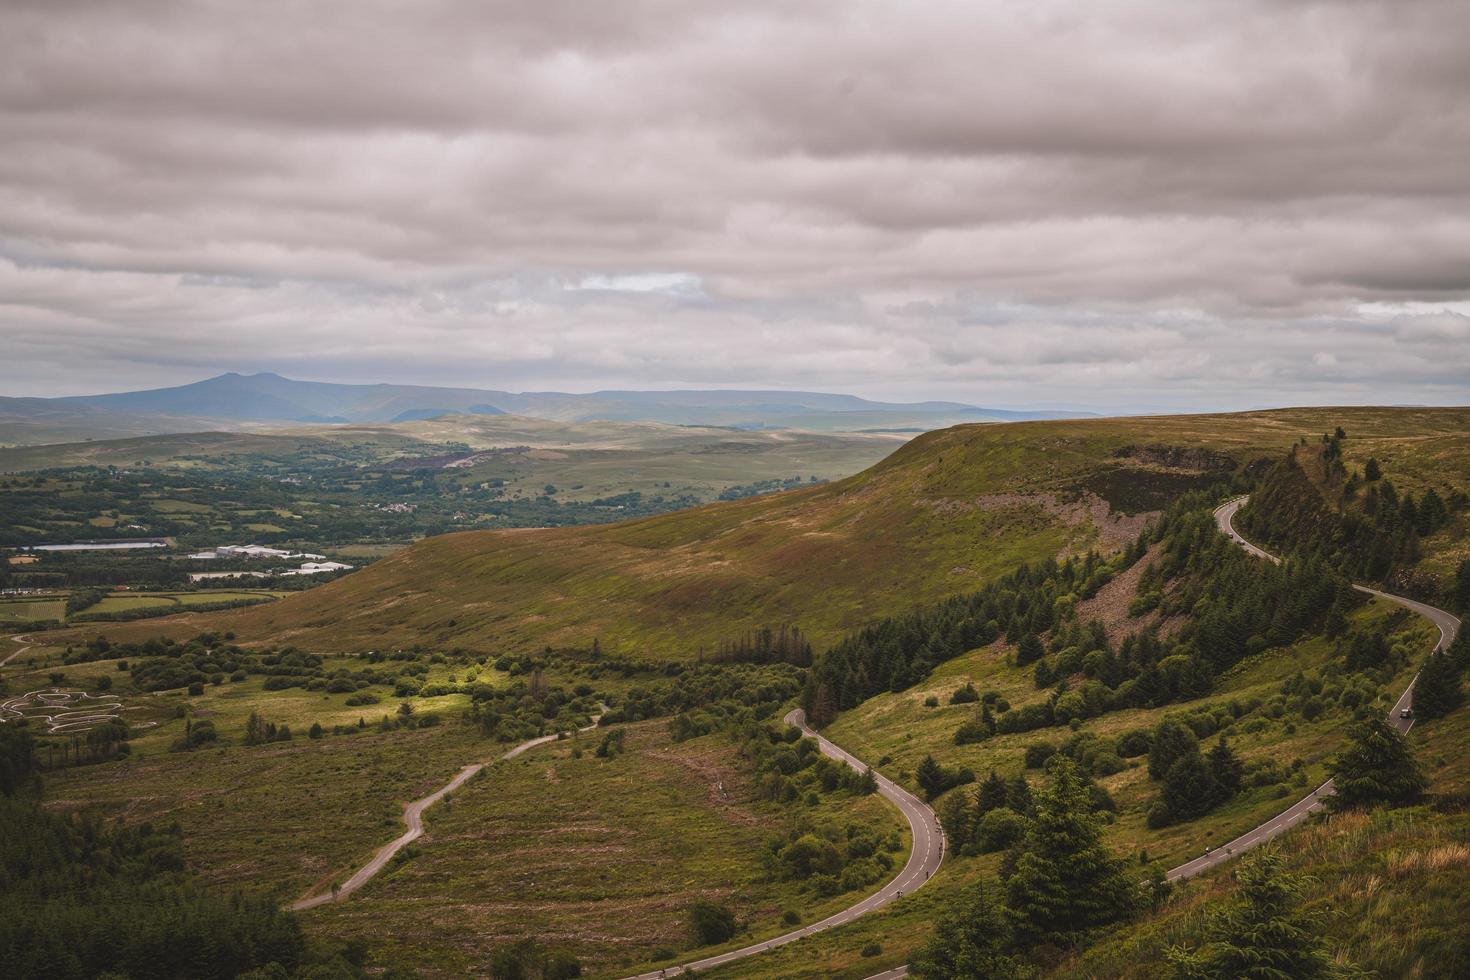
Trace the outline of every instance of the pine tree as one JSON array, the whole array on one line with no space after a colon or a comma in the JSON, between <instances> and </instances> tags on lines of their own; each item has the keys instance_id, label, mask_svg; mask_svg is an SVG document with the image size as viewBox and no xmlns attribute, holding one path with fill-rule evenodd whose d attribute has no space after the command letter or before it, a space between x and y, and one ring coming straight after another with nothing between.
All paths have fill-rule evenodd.
<instances>
[{"instance_id":1,"label":"pine tree","mask_svg":"<svg viewBox=\"0 0 1470 980\"><path fill-rule=\"evenodd\" d=\"M1151 779L1162 780L1176 761L1185 756L1198 753L1198 739L1190 728L1176 718L1166 718L1155 729L1150 746L1148 770Z\"/></svg>"},{"instance_id":2,"label":"pine tree","mask_svg":"<svg viewBox=\"0 0 1470 980\"><path fill-rule=\"evenodd\" d=\"M1451 660L1461 671L1470 670L1470 629L1462 628L1457 634L1455 641L1449 647L1447 652Z\"/></svg>"},{"instance_id":3,"label":"pine tree","mask_svg":"<svg viewBox=\"0 0 1470 980\"><path fill-rule=\"evenodd\" d=\"M1042 658L1045 652L1044 646L1035 633L1027 633L1020 641L1017 648L1016 659L1017 666L1024 666L1032 663Z\"/></svg>"},{"instance_id":4,"label":"pine tree","mask_svg":"<svg viewBox=\"0 0 1470 980\"><path fill-rule=\"evenodd\" d=\"M1006 806L1018 813L1028 816L1034 814L1034 805L1033 796L1028 782L1023 774L1019 773L1006 783Z\"/></svg>"},{"instance_id":5,"label":"pine tree","mask_svg":"<svg viewBox=\"0 0 1470 980\"><path fill-rule=\"evenodd\" d=\"M1334 762L1332 770L1336 793L1331 804L1340 809L1379 803L1400 804L1413 802L1422 794L1427 782L1404 737L1383 718L1376 716L1354 727L1351 743Z\"/></svg>"},{"instance_id":6,"label":"pine tree","mask_svg":"<svg viewBox=\"0 0 1470 980\"><path fill-rule=\"evenodd\" d=\"M1381 467L1376 458L1370 458L1365 465L1364 474L1364 479L1370 482L1379 480L1382 475Z\"/></svg>"},{"instance_id":7,"label":"pine tree","mask_svg":"<svg viewBox=\"0 0 1470 980\"><path fill-rule=\"evenodd\" d=\"M1139 903L1136 890L1123 871L1123 862L1113 857L1102 843L1101 819L1093 810L1087 787L1074 763L1058 755L1049 764L1049 781L1036 795L1034 819L1028 830L1015 872L1008 882L1010 908L1015 916L1018 938L1025 943L1041 941L1070 946L1082 940L1089 930L1117 921L1131 914Z\"/></svg>"},{"instance_id":8,"label":"pine tree","mask_svg":"<svg viewBox=\"0 0 1470 980\"><path fill-rule=\"evenodd\" d=\"M1175 946L1167 952L1180 980L1305 980L1332 974L1323 943L1311 921L1296 911L1300 898L1297 878L1282 872L1280 856L1269 850L1246 856L1235 875L1240 885L1237 902L1213 918L1208 929L1212 940L1194 952Z\"/></svg>"},{"instance_id":9,"label":"pine tree","mask_svg":"<svg viewBox=\"0 0 1470 980\"><path fill-rule=\"evenodd\" d=\"M915 977L939 980L971 980L975 978L1023 977L1033 975L1022 960L1012 954L1013 936L1005 909L986 881L978 881L964 891L956 905L939 919L935 933L909 965L910 974Z\"/></svg>"},{"instance_id":10,"label":"pine tree","mask_svg":"<svg viewBox=\"0 0 1470 980\"><path fill-rule=\"evenodd\" d=\"M1219 789L1201 755L1197 751L1180 757L1171 766L1163 782L1162 797L1170 822L1179 822L1192 819L1208 811L1218 797Z\"/></svg>"},{"instance_id":11,"label":"pine tree","mask_svg":"<svg viewBox=\"0 0 1470 980\"><path fill-rule=\"evenodd\" d=\"M927 799L932 799L944 790L948 785L947 775L941 765L936 761L932 755L927 755L916 768L915 777L919 787L925 792Z\"/></svg>"},{"instance_id":12,"label":"pine tree","mask_svg":"<svg viewBox=\"0 0 1470 980\"><path fill-rule=\"evenodd\" d=\"M244 741L246 745L255 745L265 741L265 724L256 711L252 711L248 717L245 728Z\"/></svg>"},{"instance_id":13,"label":"pine tree","mask_svg":"<svg viewBox=\"0 0 1470 980\"><path fill-rule=\"evenodd\" d=\"M1421 718L1426 720L1442 717L1463 704L1464 697L1458 665L1451 658L1448 652L1435 652L1428 658L1414 683L1413 706L1415 713Z\"/></svg>"},{"instance_id":14,"label":"pine tree","mask_svg":"<svg viewBox=\"0 0 1470 980\"><path fill-rule=\"evenodd\" d=\"M1454 598L1457 609L1470 611L1470 559L1464 559L1459 564L1456 571L1454 591Z\"/></svg>"},{"instance_id":15,"label":"pine tree","mask_svg":"<svg viewBox=\"0 0 1470 980\"><path fill-rule=\"evenodd\" d=\"M1216 804L1231 798L1240 791L1245 767L1229 747L1222 733L1208 755L1206 761L1212 778L1216 785L1218 793Z\"/></svg>"},{"instance_id":16,"label":"pine tree","mask_svg":"<svg viewBox=\"0 0 1470 980\"><path fill-rule=\"evenodd\" d=\"M985 781L981 783L977 796L977 811L982 814L1007 805L1006 781L992 768Z\"/></svg>"},{"instance_id":17,"label":"pine tree","mask_svg":"<svg viewBox=\"0 0 1470 980\"><path fill-rule=\"evenodd\" d=\"M1444 524L1448 517L1448 510L1442 499L1431 486L1425 493L1421 499L1420 506L1420 534L1427 535L1439 529Z\"/></svg>"},{"instance_id":18,"label":"pine tree","mask_svg":"<svg viewBox=\"0 0 1470 980\"><path fill-rule=\"evenodd\" d=\"M965 793L957 791L948 796L939 806L937 815L950 848L958 850L972 839L973 817L974 812L970 801Z\"/></svg>"}]
</instances>

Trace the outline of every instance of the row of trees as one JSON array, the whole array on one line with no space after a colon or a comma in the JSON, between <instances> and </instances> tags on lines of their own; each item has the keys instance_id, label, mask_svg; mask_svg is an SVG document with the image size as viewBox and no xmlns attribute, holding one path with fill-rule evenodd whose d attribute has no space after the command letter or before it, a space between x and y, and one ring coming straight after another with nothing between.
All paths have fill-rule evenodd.
<instances>
[{"instance_id":1,"label":"row of trees","mask_svg":"<svg viewBox=\"0 0 1470 980\"><path fill-rule=\"evenodd\" d=\"M1014 643L1039 636L1067 617L1077 601L1090 597L1118 571L1140 557L1147 542L1141 539L1123 555L1109 562L1094 553L1061 563L1052 559L1027 565L972 594L952 597L938 604L876 622L840 640L811 667L802 698L809 718L818 726L830 722L839 711L846 710L883 691L900 691L923 679L935 666L962 653L1004 637Z\"/></svg>"}]
</instances>

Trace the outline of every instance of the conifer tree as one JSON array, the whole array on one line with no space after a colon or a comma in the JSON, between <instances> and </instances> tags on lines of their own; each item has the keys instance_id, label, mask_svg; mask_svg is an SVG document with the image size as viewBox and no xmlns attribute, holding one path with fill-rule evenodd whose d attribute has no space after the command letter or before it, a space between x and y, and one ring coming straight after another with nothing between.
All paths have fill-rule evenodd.
<instances>
[{"instance_id":1,"label":"conifer tree","mask_svg":"<svg viewBox=\"0 0 1470 980\"><path fill-rule=\"evenodd\" d=\"M937 815L949 846L954 849L958 849L970 841L972 836L973 810L965 793L957 791L948 796L939 806Z\"/></svg>"},{"instance_id":2,"label":"conifer tree","mask_svg":"<svg viewBox=\"0 0 1470 980\"><path fill-rule=\"evenodd\" d=\"M1333 763L1332 770L1336 793L1331 804L1340 809L1381 803L1398 804L1411 803L1421 795L1427 782L1404 737L1382 717L1375 716L1355 727L1350 744Z\"/></svg>"},{"instance_id":3,"label":"conifer tree","mask_svg":"<svg viewBox=\"0 0 1470 980\"><path fill-rule=\"evenodd\" d=\"M1150 746L1148 770L1151 779L1162 780L1176 761L1185 756L1198 753L1198 739L1190 728L1176 718L1165 718L1155 729Z\"/></svg>"},{"instance_id":4,"label":"conifer tree","mask_svg":"<svg viewBox=\"0 0 1470 980\"><path fill-rule=\"evenodd\" d=\"M1024 666L1032 663L1042 658L1045 652L1044 646L1035 633L1027 633L1020 641L1017 648L1016 659L1017 666Z\"/></svg>"},{"instance_id":5,"label":"conifer tree","mask_svg":"<svg viewBox=\"0 0 1470 980\"><path fill-rule=\"evenodd\" d=\"M988 883L980 880L965 891L952 909L940 918L934 935L908 966L912 976L937 980L971 980L975 978L1023 977L1032 975L1030 969L1012 953L1013 935L1005 908Z\"/></svg>"},{"instance_id":6,"label":"conifer tree","mask_svg":"<svg viewBox=\"0 0 1470 980\"><path fill-rule=\"evenodd\" d=\"M1448 649L1447 653L1454 664L1462 671L1470 669L1470 629L1462 628L1458 633L1455 640Z\"/></svg>"},{"instance_id":7,"label":"conifer tree","mask_svg":"<svg viewBox=\"0 0 1470 980\"><path fill-rule=\"evenodd\" d=\"M1208 811L1219 796L1219 789L1205 761L1197 751L1180 757L1170 768L1164 779L1162 790L1162 801L1166 809L1168 822L1178 822L1192 819ZM1156 818L1151 813L1149 822L1154 823Z\"/></svg>"},{"instance_id":8,"label":"conifer tree","mask_svg":"<svg viewBox=\"0 0 1470 980\"><path fill-rule=\"evenodd\" d=\"M1245 767L1229 747L1222 733L1208 755L1206 760L1211 776L1217 787L1217 804L1231 798L1240 791Z\"/></svg>"},{"instance_id":9,"label":"conifer tree","mask_svg":"<svg viewBox=\"0 0 1470 980\"><path fill-rule=\"evenodd\" d=\"M1321 940L1309 919L1298 912L1299 886L1296 878L1283 872L1280 857L1272 851L1260 851L1245 858L1235 875L1240 884L1238 901L1213 918L1208 929L1213 939L1195 951L1173 946L1167 953L1180 980L1279 980L1331 976L1330 964Z\"/></svg>"},{"instance_id":10,"label":"conifer tree","mask_svg":"<svg viewBox=\"0 0 1470 980\"><path fill-rule=\"evenodd\" d=\"M1119 920L1131 914L1138 905L1137 890L1123 872L1123 862L1113 857L1102 843L1101 818L1094 812L1087 788L1074 762L1059 755L1048 764L1048 783L1036 794L1034 818L1026 834L1022 852L1008 884L1009 904L1015 919L1018 939L1025 943L1041 941L1070 946L1082 940L1090 930Z\"/></svg>"},{"instance_id":11,"label":"conifer tree","mask_svg":"<svg viewBox=\"0 0 1470 980\"><path fill-rule=\"evenodd\" d=\"M1459 667L1452 659L1448 652L1435 652L1428 658L1414 683L1413 706L1415 713L1422 719L1432 719L1442 717L1461 705L1464 699Z\"/></svg>"},{"instance_id":12,"label":"conifer tree","mask_svg":"<svg viewBox=\"0 0 1470 980\"><path fill-rule=\"evenodd\" d=\"M932 755L927 755L915 769L915 777L918 784L924 791L928 799L932 799L946 788L948 783L947 776L942 767Z\"/></svg>"},{"instance_id":13,"label":"conifer tree","mask_svg":"<svg viewBox=\"0 0 1470 980\"><path fill-rule=\"evenodd\" d=\"M1007 805L1007 789L1005 781L993 768L985 781L981 783L977 796L977 811L982 814Z\"/></svg>"},{"instance_id":14,"label":"conifer tree","mask_svg":"<svg viewBox=\"0 0 1470 980\"><path fill-rule=\"evenodd\" d=\"M1019 773L1006 783L1006 806L1018 813L1028 816L1034 814L1034 805L1033 796L1028 782L1023 774Z\"/></svg>"}]
</instances>

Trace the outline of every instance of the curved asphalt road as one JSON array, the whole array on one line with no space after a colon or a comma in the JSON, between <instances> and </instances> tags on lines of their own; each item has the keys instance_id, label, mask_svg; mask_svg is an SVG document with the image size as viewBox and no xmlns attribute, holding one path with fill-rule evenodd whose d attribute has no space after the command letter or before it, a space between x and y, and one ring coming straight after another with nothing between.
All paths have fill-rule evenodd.
<instances>
[{"instance_id":1,"label":"curved asphalt road","mask_svg":"<svg viewBox=\"0 0 1470 980\"><path fill-rule=\"evenodd\" d=\"M1329 779L1286 810L1223 846L1169 871L1166 876L1171 881L1184 879L1216 866L1251 848L1274 838L1297 824L1323 805L1323 800L1334 793L1333 781ZM1443 650L1453 642L1461 624L1458 618L1439 608L1355 583L1356 590L1399 604L1431 620L1440 631L1440 641L1435 650ZM1279 564L1281 559L1246 541L1233 527L1233 517L1248 500L1248 496L1229 501L1215 511L1216 524L1222 532L1254 556ZM1389 722L1405 734L1413 725L1415 719L1401 717L1401 711L1412 708L1414 680L1411 681L1389 712Z\"/></svg>"},{"instance_id":2,"label":"curved asphalt road","mask_svg":"<svg viewBox=\"0 0 1470 980\"><path fill-rule=\"evenodd\" d=\"M1334 792L1333 781L1329 779L1286 810L1224 845L1167 872L1166 877L1169 881L1183 880L1215 867L1260 844L1271 840L1293 827L1323 805L1323 801ZM1435 650L1444 650L1455 640L1461 623L1457 617L1437 607L1354 583L1356 590L1399 604L1431 620L1440 631L1440 641ZM1233 528L1233 517L1249 498L1244 496L1226 502L1214 512L1218 529L1253 556L1279 565L1281 559L1247 541ZM1402 710L1412 707L1414 681L1413 679L1389 712L1389 721L1401 732L1406 733L1413 725L1415 719L1401 717ZM900 967L872 976L867 980L897 980L908 975L908 967Z\"/></svg>"},{"instance_id":3,"label":"curved asphalt road","mask_svg":"<svg viewBox=\"0 0 1470 980\"><path fill-rule=\"evenodd\" d=\"M627 980L656 980L681 974L688 970L705 970L785 945L830 928L850 922L921 887L942 862L945 849L944 837L933 810L908 791L875 771L879 794L897 807L909 822L913 845L908 861L898 875L879 891L854 905L808 926L762 942L695 961L642 974ZM864 764L810 728L801 709L794 709L785 716L785 721L816 740L822 753L860 771L867 768Z\"/></svg>"},{"instance_id":4,"label":"curved asphalt road","mask_svg":"<svg viewBox=\"0 0 1470 980\"><path fill-rule=\"evenodd\" d=\"M426 809L457 789L485 767L485 763L475 763L464 767L452 780L429 795L405 805L404 810L405 833L378 850L370 861L336 889L309 895L288 906L291 911L300 911L345 898L375 876L404 847L423 834L422 814ZM521 743L500 756L497 761L511 759L533 748L558 740L559 732ZM597 727L600 714L587 726L582 727L577 731L590 731Z\"/></svg>"}]
</instances>

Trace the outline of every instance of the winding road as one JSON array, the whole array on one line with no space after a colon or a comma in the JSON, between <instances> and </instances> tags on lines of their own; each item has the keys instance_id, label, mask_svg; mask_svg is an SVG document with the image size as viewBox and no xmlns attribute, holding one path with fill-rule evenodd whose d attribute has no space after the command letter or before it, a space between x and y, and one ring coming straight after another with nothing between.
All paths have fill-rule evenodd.
<instances>
[{"instance_id":1,"label":"winding road","mask_svg":"<svg viewBox=\"0 0 1470 980\"><path fill-rule=\"evenodd\" d=\"M1171 881L1184 879L1214 867L1253 847L1273 839L1297 824L1323 805L1323 801L1334 793L1333 781L1329 779L1286 810L1221 847L1169 871L1166 877ZM1395 603L1429 619L1440 630L1440 640L1435 649L1444 651L1455 639L1461 624L1459 619L1442 609L1366 586L1354 583L1355 590ZM1233 527L1233 518L1250 497L1244 496L1229 501L1217 508L1214 515L1219 530L1255 557L1277 564L1282 560L1248 541ZM1390 710L1388 720L1402 733L1407 733L1415 723L1413 717L1403 717L1403 713L1412 709L1415 675Z\"/></svg>"},{"instance_id":2,"label":"winding road","mask_svg":"<svg viewBox=\"0 0 1470 980\"><path fill-rule=\"evenodd\" d=\"M662 977L676 976L690 970L705 970L777 948L834 927L845 924L886 905L924 885L942 863L945 851L944 837L933 810L898 784L874 771L879 794L897 807L909 823L913 844L908 861L897 875L880 890L859 902L820 921L771 939L683 964L641 974L627 980L658 980ZM867 766L808 726L802 708L788 712L784 720L815 740L823 755L842 762L858 771L867 770Z\"/></svg>"},{"instance_id":3,"label":"winding road","mask_svg":"<svg viewBox=\"0 0 1470 980\"><path fill-rule=\"evenodd\" d=\"M1323 801L1334 793L1333 781L1329 779L1306 796L1275 816L1224 845L1167 872L1166 877L1170 882L1186 879L1222 864L1260 844L1270 841L1298 824L1323 805ZM1444 650L1455 641L1461 622L1458 618L1442 609L1366 586L1354 584L1356 590L1393 602L1429 619L1440 630L1440 640L1435 650ZM1242 496L1220 506L1214 513L1219 530L1253 556L1279 565L1281 559L1251 543L1238 533L1233 526L1233 518L1250 497ZM1389 722L1404 734L1415 724L1412 717L1403 717L1402 712L1412 708L1414 680L1412 680L1389 711ZM907 967L899 967L870 977L866 980L898 980L909 975Z\"/></svg>"},{"instance_id":4,"label":"winding road","mask_svg":"<svg viewBox=\"0 0 1470 980\"><path fill-rule=\"evenodd\" d=\"M432 793L405 805L403 815L406 831L399 837L379 849L371 860L338 887L308 895L289 906L291 911L300 911L343 899L361 887L382 870L401 849L422 835L424 811L461 786L485 767L487 763L475 763L464 767L453 779ZM493 761L504 761L518 756L531 749L557 740L562 733L555 733L522 742ZM599 713L590 724L577 730L583 732L594 730L607 707L603 704Z\"/></svg>"},{"instance_id":5,"label":"winding road","mask_svg":"<svg viewBox=\"0 0 1470 980\"><path fill-rule=\"evenodd\" d=\"M896 806L909 823L913 844L907 863L882 889L851 906L817 922L758 943L631 977L626 980L653 980L713 968L781 947L834 927L849 923L923 886L944 861L945 839L932 809L907 790L875 771L879 794ZM1334 790L1330 779L1290 807L1224 845L1166 872L1170 882L1185 879L1217 866L1258 845L1271 840L1307 818ZM308 896L289 907L299 911L344 898L376 875L402 848L423 834L422 813L484 768L481 763L464 767L449 783L427 796L404 806L405 833L379 850L370 861L337 889ZM1441 632L1438 649L1447 648L1456 637L1461 621L1442 609L1355 583L1354 589L1399 604L1431 620ZM1281 559L1250 543L1233 528L1233 517L1249 498L1240 496L1214 511L1218 528L1250 554L1277 564ZM867 766L808 726L800 708L786 714L785 721L815 740L823 754L862 772ZM1414 718L1401 715L1412 706L1413 680L1390 710L1390 721L1403 733L1412 727ZM524 742L499 757L507 760L558 738L555 734ZM867 980L897 980L909 975L905 965L871 976ZM596 720L581 731L596 727Z\"/></svg>"},{"instance_id":6,"label":"winding road","mask_svg":"<svg viewBox=\"0 0 1470 980\"><path fill-rule=\"evenodd\" d=\"M19 649L14 651L0 661L0 667L4 666L17 656L31 649L32 644L28 642L30 634L23 633L10 636L9 638L15 643L22 644Z\"/></svg>"}]
</instances>

